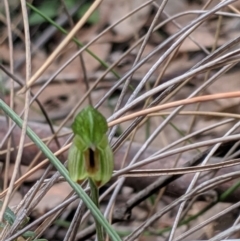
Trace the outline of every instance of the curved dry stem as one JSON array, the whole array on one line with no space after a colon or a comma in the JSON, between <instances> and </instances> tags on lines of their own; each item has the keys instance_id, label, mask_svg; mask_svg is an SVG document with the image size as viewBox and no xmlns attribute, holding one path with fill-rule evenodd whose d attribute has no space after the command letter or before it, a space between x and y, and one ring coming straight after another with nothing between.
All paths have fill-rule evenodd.
<instances>
[{"instance_id":1,"label":"curved dry stem","mask_svg":"<svg viewBox=\"0 0 240 241\"><path fill-rule=\"evenodd\" d=\"M130 114L125 116L109 122L109 126L113 126L120 123L133 119L140 116L144 116L152 113L155 112L166 109L182 105L187 105L199 102L204 102L219 99L235 98L240 97L240 91L235 91L237 92L223 93L215 94L202 96L194 97L189 99L185 99L168 103L161 105L153 107Z\"/></svg>"}]
</instances>

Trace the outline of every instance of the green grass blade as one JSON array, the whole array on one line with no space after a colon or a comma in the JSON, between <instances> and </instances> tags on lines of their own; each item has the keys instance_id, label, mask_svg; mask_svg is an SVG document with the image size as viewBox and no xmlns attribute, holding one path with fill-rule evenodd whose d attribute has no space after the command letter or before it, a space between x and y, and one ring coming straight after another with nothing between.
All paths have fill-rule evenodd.
<instances>
[{"instance_id":1,"label":"green grass blade","mask_svg":"<svg viewBox=\"0 0 240 241\"><path fill-rule=\"evenodd\" d=\"M95 205L90 198L78 184L73 182L70 177L69 178L68 172L61 162L58 159L49 149L35 133L28 127L26 132L28 136L45 155L50 161L51 163L59 172L66 180L69 184L83 201L92 214L104 228L113 241L121 241L120 237L118 235L108 222L103 216L99 209ZM21 118L5 103L1 100L0 101L0 109L2 109L6 114L8 116L21 128L22 128L22 124L23 122Z\"/></svg>"},{"instance_id":2,"label":"green grass blade","mask_svg":"<svg viewBox=\"0 0 240 241\"><path fill-rule=\"evenodd\" d=\"M27 6L36 13L38 14L47 21L54 26L61 32L66 35L68 34L68 32L54 21L43 13L43 12L39 10L35 7L29 3L27 2L26 1ZM103 66L106 68L110 67L109 66L107 63L102 60L96 55L91 51L88 49L86 49L87 54L88 53L95 59ZM78 46L83 47L84 47L84 44L83 44L75 38L73 38L73 40ZM120 77L118 73L116 71L112 70L110 71L119 79Z\"/></svg>"}]
</instances>

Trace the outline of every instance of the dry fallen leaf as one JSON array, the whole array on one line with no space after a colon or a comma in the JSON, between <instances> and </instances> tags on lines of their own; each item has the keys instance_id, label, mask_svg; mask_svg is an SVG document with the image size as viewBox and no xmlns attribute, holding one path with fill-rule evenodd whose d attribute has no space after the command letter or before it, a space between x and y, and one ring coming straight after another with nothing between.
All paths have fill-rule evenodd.
<instances>
[{"instance_id":1,"label":"dry fallen leaf","mask_svg":"<svg viewBox=\"0 0 240 241\"><path fill-rule=\"evenodd\" d=\"M104 0L100 6L100 15L102 19L103 19L110 25L114 23L126 15L130 12L146 2L145 0L131 0L133 1L123 0L116 1L108 0ZM114 31L119 39L118 38L119 43L132 37L143 27L146 22L149 15L151 9L150 5L147 5L147 6L137 12L133 15L127 18L127 19L120 23L115 27L114 26Z\"/></svg>"},{"instance_id":2,"label":"dry fallen leaf","mask_svg":"<svg viewBox=\"0 0 240 241\"><path fill-rule=\"evenodd\" d=\"M218 80L208 87L208 92L211 94L223 92L230 92L238 90L240 86L239 79L239 73L238 71L234 71L234 72L229 73L218 78ZM218 111L224 109L229 108L233 106L239 105L239 98L233 98L226 100L217 100L213 101L216 102L219 106L218 110L214 109L211 111Z\"/></svg>"},{"instance_id":3,"label":"dry fallen leaf","mask_svg":"<svg viewBox=\"0 0 240 241\"><path fill-rule=\"evenodd\" d=\"M45 210L50 210L54 208L62 202L72 190L72 189L67 182L63 182L61 183L55 184L45 195L41 201L38 204L35 209L36 209L39 214L44 213L47 211Z\"/></svg>"},{"instance_id":4,"label":"dry fallen leaf","mask_svg":"<svg viewBox=\"0 0 240 241\"><path fill-rule=\"evenodd\" d=\"M47 112L49 117L54 120L63 118L70 112L73 107L81 97L85 90L85 86L80 82L70 83L60 82L56 83L53 83L47 86L45 90L40 94L38 98L44 107ZM45 118L40 110L38 105L34 102L30 108L29 120L41 121L45 121ZM15 107L15 112L20 113L24 106L24 102L21 96L17 96L15 99L16 104ZM35 86L32 88L32 92L35 93L38 91L41 86Z\"/></svg>"}]
</instances>

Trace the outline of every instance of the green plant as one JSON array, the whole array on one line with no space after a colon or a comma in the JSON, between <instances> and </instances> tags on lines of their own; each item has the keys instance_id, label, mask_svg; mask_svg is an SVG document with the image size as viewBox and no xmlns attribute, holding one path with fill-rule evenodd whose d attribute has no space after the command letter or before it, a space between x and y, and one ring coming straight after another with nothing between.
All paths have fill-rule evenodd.
<instances>
[{"instance_id":1,"label":"green plant","mask_svg":"<svg viewBox=\"0 0 240 241\"><path fill-rule=\"evenodd\" d=\"M72 129L74 133L73 143L69 151L68 166L70 178L75 182L81 182L87 178L91 178L96 186L101 186L108 182L112 175L113 167L113 154L110 146L108 140L106 133L108 128L106 120L103 115L94 108L90 106L81 111L76 117L72 125Z\"/></svg>"},{"instance_id":2,"label":"green plant","mask_svg":"<svg viewBox=\"0 0 240 241\"><path fill-rule=\"evenodd\" d=\"M106 133L108 129L107 121L103 115L95 109L90 106L82 110L76 117L72 125L72 129L74 133L74 139L71 147L69 151L68 160L68 166L69 174L71 178L74 182L81 182L88 178L90 186L91 192L91 197L96 206L99 208L99 197L98 188L108 182L112 175L113 167L113 154L110 146L108 140ZM102 227L95 218L98 240L104 240L104 237Z\"/></svg>"},{"instance_id":3,"label":"green plant","mask_svg":"<svg viewBox=\"0 0 240 241\"><path fill-rule=\"evenodd\" d=\"M52 164L59 172L65 179L77 194L83 201L89 210L90 210L94 217L101 225L106 231L109 235L113 241L119 241L121 240L119 236L116 232L103 216L99 209L96 206L81 187L77 183L73 182L69 175L69 174L64 166L42 141L32 130L28 127L26 131L27 135L46 156L50 161ZM21 128L23 123L22 119L6 104L0 99L0 109L1 109Z\"/></svg>"},{"instance_id":4,"label":"green plant","mask_svg":"<svg viewBox=\"0 0 240 241\"><path fill-rule=\"evenodd\" d=\"M3 217L3 221L1 222L0 223L0 227L1 231L8 223L11 227L12 226L16 218L16 216L12 210L8 207L7 207L4 213ZM35 233L31 231L24 232L22 236L25 238L34 238L35 234ZM25 217L23 220L22 224L20 225L19 229L23 228L29 221L29 217ZM48 241L45 239L33 239L36 241ZM2 207L3 203L4 202L0 201L0 207Z\"/></svg>"}]
</instances>

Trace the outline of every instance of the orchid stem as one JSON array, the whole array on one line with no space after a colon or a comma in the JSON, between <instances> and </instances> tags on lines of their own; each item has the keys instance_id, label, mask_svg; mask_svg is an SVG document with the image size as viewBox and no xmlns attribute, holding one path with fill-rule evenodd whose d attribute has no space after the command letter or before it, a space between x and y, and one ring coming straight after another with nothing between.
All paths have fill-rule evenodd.
<instances>
[{"instance_id":1,"label":"orchid stem","mask_svg":"<svg viewBox=\"0 0 240 241\"><path fill-rule=\"evenodd\" d=\"M91 192L91 198L94 203L99 210L100 210L99 207L99 192L98 188L95 184L91 178L88 179L89 183ZM97 220L97 219L93 218L95 219L96 231L96 233L98 241L104 241L104 238L103 229L101 225Z\"/></svg>"}]
</instances>

